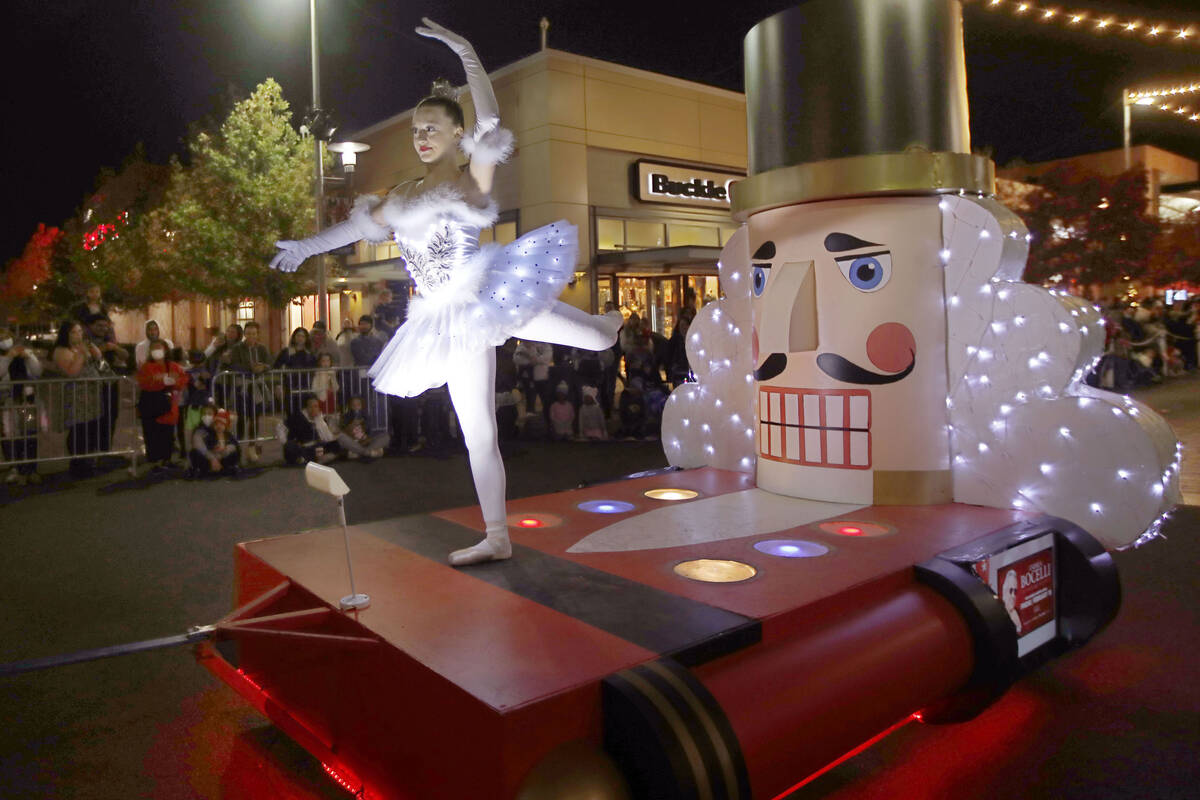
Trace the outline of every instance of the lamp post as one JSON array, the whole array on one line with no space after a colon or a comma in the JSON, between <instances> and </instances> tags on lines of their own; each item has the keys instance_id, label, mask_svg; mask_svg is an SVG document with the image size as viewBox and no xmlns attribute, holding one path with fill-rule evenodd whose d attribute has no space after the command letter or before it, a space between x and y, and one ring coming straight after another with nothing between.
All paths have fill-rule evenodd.
<instances>
[{"instance_id":1,"label":"lamp post","mask_svg":"<svg viewBox=\"0 0 1200 800\"><path fill-rule=\"evenodd\" d=\"M318 40L318 23L316 11L316 0L309 0L310 20L312 103L313 116L318 119L321 113ZM315 170L314 185L315 207L315 231L319 233L322 229L324 196L324 175L322 146L322 139L318 132L314 132L314 158ZM317 319L328 325L326 271L324 256L320 255L317 264Z\"/></svg>"}]
</instances>

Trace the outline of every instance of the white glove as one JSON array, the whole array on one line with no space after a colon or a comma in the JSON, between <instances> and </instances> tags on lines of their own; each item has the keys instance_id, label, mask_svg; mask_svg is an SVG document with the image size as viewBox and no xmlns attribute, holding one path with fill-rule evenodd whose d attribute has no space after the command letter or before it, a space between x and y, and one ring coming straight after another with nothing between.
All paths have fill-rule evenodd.
<instances>
[{"instance_id":1,"label":"white glove","mask_svg":"<svg viewBox=\"0 0 1200 800\"><path fill-rule=\"evenodd\" d=\"M295 271L310 256L326 252L358 241L364 237L355 224L349 220L321 231L305 240L282 240L275 243L280 250L269 263L270 268L290 273Z\"/></svg>"},{"instance_id":2,"label":"white glove","mask_svg":"<svg viewBox=\"0 0 1200 800\"><path fill-rule=\"evenodd\" d=\"M475 124L474 139L499 126L499 111L498 104L486 72L473 47L467 40L423 16L424 26L415 28L417 34L445 43L461 60L463 65L475 112Z\"/></svg>"}]
</instances>

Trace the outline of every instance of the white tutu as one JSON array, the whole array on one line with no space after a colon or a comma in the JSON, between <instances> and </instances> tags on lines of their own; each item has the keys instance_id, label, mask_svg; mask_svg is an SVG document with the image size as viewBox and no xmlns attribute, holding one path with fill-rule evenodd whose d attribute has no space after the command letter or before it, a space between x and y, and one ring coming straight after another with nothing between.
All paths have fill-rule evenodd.
<instances>
[{"instance_id":1,"label":"white tutu","mask_svg":"<svg viewBox=\"0 0 1200 800\"><path fill-rule=\"evenodd\" d=\"M413 396L444 383L463 367L464 357L502 344L515 329L551 307L572 276L577 256L577 232L574 225L561 221L536 229L505 246L489 245L459 253L446 281L412 298L406 319L369 371L377 391L400 396Z\"/></svg>"}]
</instances>

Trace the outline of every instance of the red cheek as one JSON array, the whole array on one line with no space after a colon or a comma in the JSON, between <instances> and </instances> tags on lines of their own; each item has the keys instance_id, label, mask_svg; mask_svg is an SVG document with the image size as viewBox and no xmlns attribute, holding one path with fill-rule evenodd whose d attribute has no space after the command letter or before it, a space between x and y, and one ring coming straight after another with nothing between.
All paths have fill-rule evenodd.
<instances>
[{"instance_id":1,"label":"red cheek","mask_svg":"<svg viewBox=\"0 0 1200 800\"><path fill-rule=\"evenodd\" d=\"M915 339L911 331L903 324L889 321L878 326L868 336L866 347L867 356L874 366L885 372L899 372L907 368L915 358Z\"/></svg>"}]
</instances>

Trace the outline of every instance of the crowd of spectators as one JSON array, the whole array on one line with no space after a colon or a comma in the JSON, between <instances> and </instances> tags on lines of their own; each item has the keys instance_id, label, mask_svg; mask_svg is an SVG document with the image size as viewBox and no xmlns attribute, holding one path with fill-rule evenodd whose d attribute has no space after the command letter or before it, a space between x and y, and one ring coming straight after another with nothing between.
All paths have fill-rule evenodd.
<instances>
[{"instance_id":1,"label":"crowd of spectators","mask_svg":"<svg viewBox=\"0 0 1200 800\"><path fill-rule=\"evenodd\" d=\"M337 458L372 460L386 453L442 456L459 449L452 407L445 386L412 398L376 397L366 373L402 322L404 307L385 289L371 314L343 321L335 339L321 322L293 330L284 349L271 354L256 321L211 330L207 347L185 351L176 347L153 318L144 324L144 337L131 346L119 344L99 286L94 286L57 326L54 345L42 351L0 326L0 436L4 461L17 462L3 477L9 484L37 483L38 432L62 430L71 475L87 478L100 466L127 463L114 448L122 400L120 375L136 384L134 411L140 423L141 444L152 473L161 477L234 475L262 458L262 443L273 435L282 446L285 464L326 463ZM630 314L614 346L600 353L513 339L497 348L496 414L502 439L589 440L657 438L666 395L689 376L684 337L695 310L685 307L669 339L655 332L635 313Z\"/></svg>"},{"instance_id":2,"label":"crowd of spectators","mask_svg":"<svg viewBox=\"0 0 1200 800\"><path fill-rule=\"evenodd\" d=\"M1155 297L1140 302L1112 301L1105 303L1106 341L1105 353L1088 378L1088 382L1098 387L1123 392L1196 371L1198 365L1197 340L1200 329L1200 301L1194 298L1168 305Z\"/></svg>"}]
</instances>

